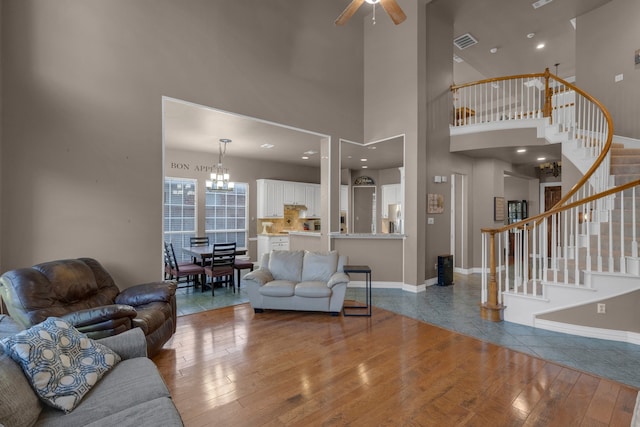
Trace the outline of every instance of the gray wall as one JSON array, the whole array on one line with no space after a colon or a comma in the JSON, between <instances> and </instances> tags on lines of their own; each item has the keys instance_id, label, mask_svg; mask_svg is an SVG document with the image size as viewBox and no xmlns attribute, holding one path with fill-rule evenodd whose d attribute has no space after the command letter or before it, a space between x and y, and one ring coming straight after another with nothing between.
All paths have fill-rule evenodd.
<instances>
[{"instance_id":1,"label":"gray wall","mask_svg":"<svg viewBox=\"0 0 640 427\"><path fill-rule=\"evenodd\" d=\"M162 251L162 182L163 172L161 99L163 95L332 136L335 145L339 136L361 141L363 125L363 35L362 22L355 19L342 28L332 24L344 1L305 1L113 0L9 0L2 2L2 84L3 88L2 135L2 270L60 258L86 256L97 257L114 276L120 287L161 277Z\"/></svg>"},{"instance_id":2,"label":"gray wall","mask_svg":"<svg viewBox=\"0 0 640 427\"><path fill-rule=\"evenodd\" d=\"M424 169L425 159L421 149L420 126L422 118L420 108L423 95L421 88L425 81L420 73L425 53L423 48L424 40L421 34L425 27L425 0L399 0L400 4L408 19L401 25L396 26L384 16L380 17L374 26L367 20L364 29L365 34L364 55L365 60L364 75L364 142L376 141L403 134L405 138L405 214L405 231L408 236L403 245L403 252L407 255L404 260L403 279L406 284L417 286L424 283L424 184L419 171Z\"/></svg>"},{"instance_id":3,"label":"gray wall","mask_svg":"<svg viewBox=\"0 0 640 427\"><path fill-rule=\"evenodd\" d=\"M598 302L606 304L606 314L597 314L597 302L590 303L567 309L559 310L555 312L538 315L537 318L571 324L597 328L628 331L640 333L640 312L637 308L640 303L640 291L635 291L630 293L612 298L605 299Z\"/></svg>"},{"instance_id":4,"label":"gray wall","mask_svg":"<svg viewBox=\"0 0 640 427\"><path fill-rule=\"evenodd\" d=\"M576 55L576 84L600 100L613 116L615 134L632 138L640 139L640 88L640 67L634 66L634 52L640 48L640 26L638 22L640 15L640 2L636 0L613 0L603 6L577 19ZM619 74L623 74L623 80L616 83L613 78Z\"/></svg>"},{"instance_id":5,"label":"gray wall","mask_svg":"<svg viewBox=\"0 0 640 427\"><path fill-rule=\"evenodd\" d=\"M4 85L3 72L4 56L3 54L4 38L2 30L3 12L4 7L2 2L0 2L0 117L3 117L4 93L3 89ZM4 212L3 196L4 180L2 172L3 156L3 131L2 122L0 122L0 242L4 241L4 230L2 226L3 222ZM3 248L0 243L0 271L2 271L2 260Z\"/></svg>"}]
</instances>

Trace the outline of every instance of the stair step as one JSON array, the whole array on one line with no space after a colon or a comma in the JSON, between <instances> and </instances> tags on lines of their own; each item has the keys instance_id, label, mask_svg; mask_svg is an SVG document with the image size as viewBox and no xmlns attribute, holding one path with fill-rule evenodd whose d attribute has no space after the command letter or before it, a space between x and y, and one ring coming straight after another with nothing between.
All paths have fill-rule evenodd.
<instances>
[{"instance_id":1,"label":"stair step","mask_svg":"<svg viewBox=\"0 0 640 427\"><path fill-rule=\"evenodd\" d=\"M617 148L615 147L610 149L611 155L614 156L621 156L619 155L628 156L630 155L635 156L640 155L640 148Z\"/></svg>"},{"instance_id":2,"label":"stair step","mask_svg":"<svg viewBox=\"0 0 640 427\"><path fill-rule=\"evenodd\" d=\"M638 174L618 174L614 176L615 185L621 185L638 180L640 177Z\"/></svg>"},{"instance_id":3,"label":"stair step","mask_svg":"<svg viewBox=\"0 0 640 427\"><path fill-rule=\"evenodd\" d=\"M619 163L615 164L611 163L610 168L610 175L633 175L640 176L640 163Z\"/></svg>"},{"instance_id":4,"label":"stair step","mask_svg":"<svg viewBox=\"0 0 640 427\"><path fill-rule=\"evenodd\" d=\"M636 164L640 168L640 154L635 155L627 154L622 154L616 153L615 155L612 151L611 158L611 165L618 164Z\"/></svg>"}]
</instances>

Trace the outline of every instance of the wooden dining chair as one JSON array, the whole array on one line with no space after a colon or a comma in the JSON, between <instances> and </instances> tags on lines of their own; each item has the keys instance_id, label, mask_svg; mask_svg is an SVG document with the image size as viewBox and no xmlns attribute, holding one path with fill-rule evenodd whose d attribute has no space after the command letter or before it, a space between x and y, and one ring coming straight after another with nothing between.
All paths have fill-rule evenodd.
<instances>
[{"instance_id":1,"label":"wooden dining chair","mask_svg":"<svg viewBox=\"0 0 640 427\"><path fill-rule=\"evenodd\" d=\"M231 243L219 243L213 244L212 252L212 256L209 263L204 268L205 277L211 277L211 281L212 295L214 295L214 289L216 284L225 284L233 286L234 268L236 249L236 242Z\"/></svg>"},{"instance_id":2,"label":"wooden dining chair","mask_svg":"<svg viewBox=\"0 0 640 427\"><path fill-rule=\"evenodd\" d=\"M210 245L210 241L208 236L198 236L194 237L190 237L190 247L204 246L208 246ZM193 257L193 263L198 263L198 261L197 257ZM203 267L206 263L206 260L203 256L202 263Z\"/></svg>"},{"instance_id":3,"label":"wooden dining chair","mask_svg":"<svg viewBox=\"0 0 640 427\"><path fill-rule=\"evenodd\" d=\"M165 242L164 245L165 273L165 278L174 279L179 282L183 278L187 279L187 286L178 286L178 288L182 288L194 286L198 283L198 279L204 276L204 269L202 265L196 263L186 262L178 262L175 253L174 248L172 243Z\"/></svg>"}]
</instances>

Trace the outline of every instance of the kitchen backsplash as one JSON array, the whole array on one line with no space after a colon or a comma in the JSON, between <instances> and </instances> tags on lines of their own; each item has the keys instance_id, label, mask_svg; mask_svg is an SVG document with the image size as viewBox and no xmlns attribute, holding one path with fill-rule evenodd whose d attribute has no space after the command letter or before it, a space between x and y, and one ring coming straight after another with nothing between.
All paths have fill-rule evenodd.
<instances>
[{"instance_id":1,"label":"kitchen backsplash","mask_svg":"<svg viewBox=\"0 0 640 427\"><path fill-rule=\"evenodd\" d=\"M267 231L270 233L276 233L290 231L320 231L320 219L314 219L304 218L300 216L301 208L291 205L284 205L284 218L257 219L257 230L259 234L262 233L263 227L263 223L271 223L272 225L267 227Z\"/></svg>"}]
</instances>

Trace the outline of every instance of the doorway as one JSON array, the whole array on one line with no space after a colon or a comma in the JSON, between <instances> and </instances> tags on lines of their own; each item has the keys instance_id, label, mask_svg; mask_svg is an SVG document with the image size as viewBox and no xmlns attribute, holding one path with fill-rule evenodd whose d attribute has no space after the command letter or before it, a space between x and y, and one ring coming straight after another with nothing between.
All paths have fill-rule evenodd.
<instances>
[{"instance_id":1,"label":"doorway","mask_svg":"<svg viewBox=\"0 0 640 427\"><path fill-rule=\"evenodd\" d=\"M543 198L544 202L544 211L547 211L557 204L561 200L562 194L562 186L553 184L554 185L544 185L543 188L544 194ZM547 219L547 254L551 254L552 246L551 248L552 242L552 216ZM559 216L556 216L556 230L559 225Z\"/></svg>"},{"instance_id":2,"label":"doorway","mask_svg":"<svg viewBox=\"0 0 640 427\"><path fill-rule=\"evenodd\" d=\"M454 271L464 273L466 265L466 260L468 225L467 188L467 175L456 173L451 174L451 235L450 246L454 261Z\"/></svg>"},{"instance_id":3,"label":"doorway","mask_svg":"<svg viewBox=\"0 0 640 427\"><path fill-rule=\"evenodd\" d=\"M376 220L376 186L353 186L353 215L354 233L376 234L376 230L375 226Z\"/></svg>"}]
</instances>

